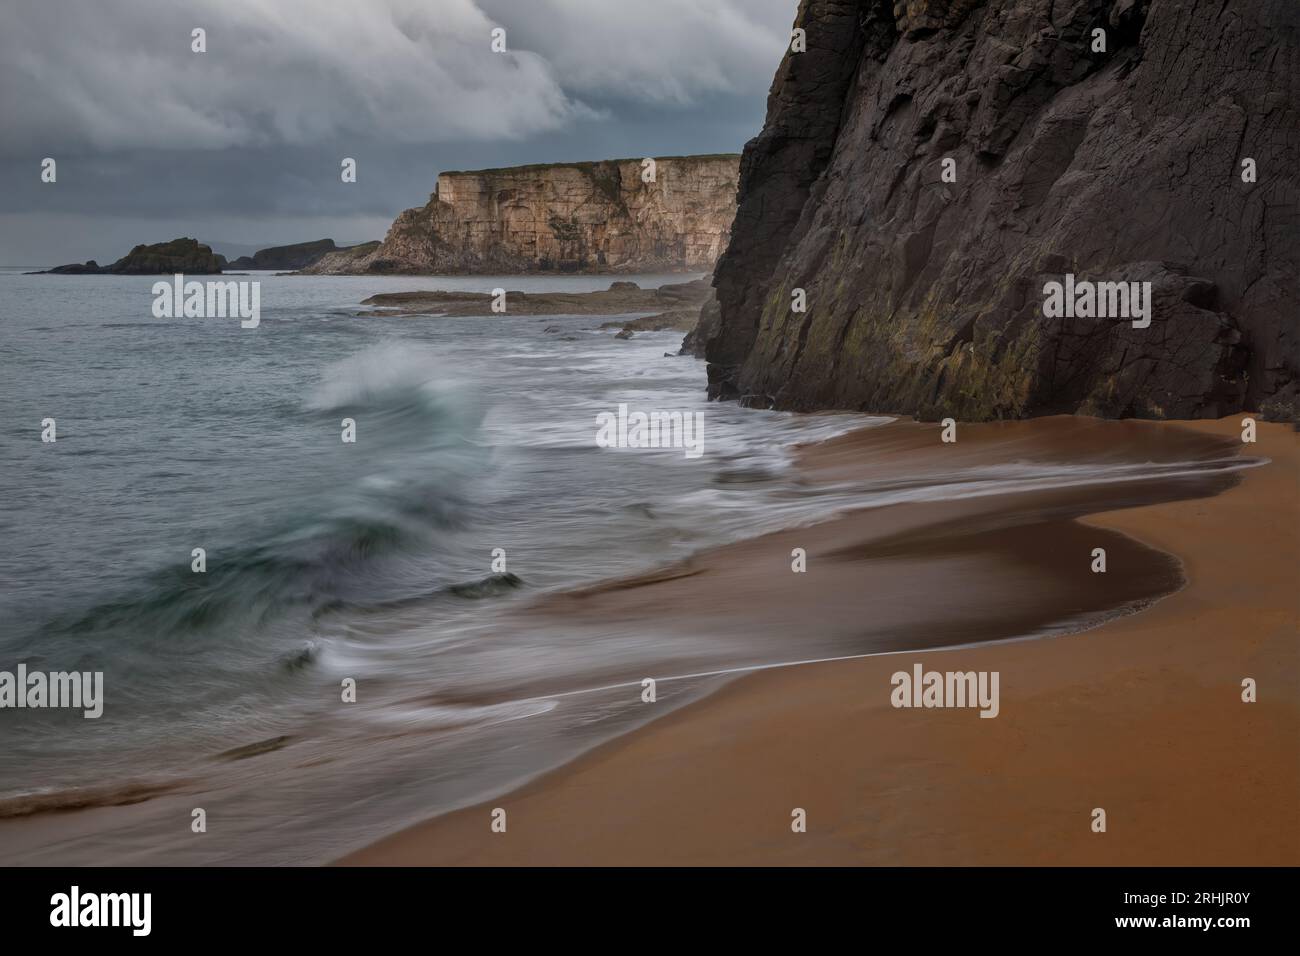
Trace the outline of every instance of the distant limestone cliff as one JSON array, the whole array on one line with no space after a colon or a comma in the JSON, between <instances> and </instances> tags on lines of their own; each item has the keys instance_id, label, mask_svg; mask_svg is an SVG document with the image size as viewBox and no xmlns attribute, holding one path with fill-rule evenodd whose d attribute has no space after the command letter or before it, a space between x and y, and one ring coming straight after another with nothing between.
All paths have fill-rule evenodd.
<instances>
[{"instance_id":1,"label":"distant limestone cliff","mask_svg":"<svg viewBox=\"0 0 1300 956\"><path fill-rule=\"evenodd\" d=\"M728 242L734 213L739 163L737 154L655 158L651 182L641 159L542 165L442 173L428 204L400 214L379 247L330 253L302 271L309 274L449 274L476 273L709 271Z\"/></svg>"},{"instance_id":2,"label":"distant limestone cliff","mask_svg":"<svg viewBox=\"0 0 1300 956\"><path fill-rule=\"evenodd\" d=\"M1250 409L1291 418L1300 378L1300 2L1280 0L801 0L795 41L776 72L763 131L745 147L733 237L713 277L718 303L688 344L705 352L712 397L791 409L839 408L971 420L1073 412L1117 417L1198 418ZM1113 315L1127 290L1149 290L1150 316ZM1083 293L1064 308L1044 300L1052 283ZM1109 285L1109 316L1101 307L1102 282Z\"/></svg>"}]
</instances>

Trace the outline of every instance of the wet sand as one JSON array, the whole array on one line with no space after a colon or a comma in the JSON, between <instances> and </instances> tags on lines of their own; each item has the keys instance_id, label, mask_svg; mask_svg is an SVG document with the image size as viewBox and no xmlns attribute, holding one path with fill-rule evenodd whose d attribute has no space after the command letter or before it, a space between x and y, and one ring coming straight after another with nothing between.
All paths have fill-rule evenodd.
<instances>
[{"instance_id":1,"label":"wet sand","mask_svg":"<svg viewBox=\"0 0 1300 956\"><path fill-rule=\"evenodd\" d=\"M1057 419L961 427L957 444L940 446L936 426L899 422L808 450L803 461L812 481L908 482L915 474L948 474L1000 462L1055 461L1094 464L1201 461L1195 477L1170 471L1147 481L1029 491L933 503L903 502L708 552L679 567L553 599L532 612L585 627L656 617L689 628L767 635L837 628L871 654L883 643L913 651L757 672L493 801L427 821L344 858L349 864L1294 864L1300 861L1300 685L1296 639L1300 513L1297 436L1288 426L1261 425L1258 444L1241 445L1239 419L1185 425ZM973 709L894 709L889 676L919 662L928 670L999 671L1000 714L984 720ZM919 653L928 648L1054 631L1058 636ZM1240 454L1272 461L1234 476L1215 469ZM792 574L790 551L805 548L809 572ZM1089 570L1094 547L1107 549L1107 574ZM507 809L507 833L492 833L490 810ZM1258 681L1258 703L1241 702L1241 680ZM807 811L807 833L791 832L792 809ZM1107 810L1107 832L1090 829L1097 807ZM1059 636L1109 615L1100 628Z\"/></svg>"}]
</instances>

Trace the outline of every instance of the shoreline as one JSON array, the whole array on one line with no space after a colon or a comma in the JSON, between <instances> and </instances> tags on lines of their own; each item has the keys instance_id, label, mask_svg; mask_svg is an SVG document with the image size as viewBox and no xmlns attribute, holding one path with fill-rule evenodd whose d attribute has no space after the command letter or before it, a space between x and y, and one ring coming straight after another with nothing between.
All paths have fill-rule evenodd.
<instances>
[{"instance_id":1,"label":"shoreline","mask_svg":"<svg viewBox=\"0 0 1300 956\"><path fill-rule=\"evenodd\" d=\"M1113 534L1173 556L1185 581L1146 608L1056 640L1017 638L925 651L926 668L1000 670L1003 697L999 719L981 721L968 711L891 709L889 672L911 668L913 654L903 649L866 658L767 668L734 678L708 696L616 738L492 801L431 818L341 858L342 865L605 864L1162 864L1295 863L1300 857L1300 830L1291 807L1300 786L1294 743L1300 724L1294 643L1295 603L1282 574L1264 575L1252 556L1266 553L1279 568L1296 566L1296 530L1268 515L1296 513L1297 438L1286 425L1261 424L1259 442L1239 454L1272 459L1209 497L1176 497L1159 503L1116 503L1071 521L1081 529ZM1188 423L1072 423L1074 443L1100 453L1115 434L1227 439L1240 432L1236 419ZM805 449L805 466L835 478L852 470L855 443L880 433ZM963 426L962 457L1042 425ZM1240 646L1205 622L1233 614L1247 636ZM510 812L508 834L491 833L488 812L499 805ZM1241 676L1259 681L1259 703L1239 701ZM793 834L789 824L792 807L807 809L808 833ZM1109 814L1106 834L1091 833L1090 814L1099 805ZM897 430L895 444L914 446L918 427ZM1236 609L1209 609L1237 595L1251 596ZM1250 547L1261 534L1271 537L1269 548ZM695 574L668 584L699 586Z\"/></svg>"}]
</instances>

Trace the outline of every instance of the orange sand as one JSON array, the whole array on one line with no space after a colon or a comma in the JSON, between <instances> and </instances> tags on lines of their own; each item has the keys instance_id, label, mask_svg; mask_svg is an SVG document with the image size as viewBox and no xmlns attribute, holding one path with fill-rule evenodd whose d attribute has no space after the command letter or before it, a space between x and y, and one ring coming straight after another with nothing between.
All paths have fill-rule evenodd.
<instances>
[{"instance_id":1,"label":"orange sand","mask_svg":"<svg viewBox=\"0 0 1300 956\"><path fill-rule=\"evenodd\" d=\"M1264 424L1246 453L1271 459L1221 495L1093 515L1084 524L1118 531L1182 559L1188 586L1147 610L1071 636L757 672L494 801L425 822L345 858L347 864L1046 864L1247 865L1300 863L1300 587L1300 441L1290 427ZM980 720L974 710L896 710L889 705L890 675L919 661L932 670L999 670L1001 716ZM961 442L990 441L1040 423L962 427ZM1237 436L1240 418L1215 422L1144 427ZM810 458L823 469L845 465L842 447ZM497 835L488 827L493 806L508 810L508 831ZM1258 682L1258 703L1241 702L1241 680L1249 676ZM675 588L706 587L707 574L670 580ZM791 810L807 810L807 833L791 832ZM1091 832L1094 807L1107 810L1107 833ZM832 536L836 522L813 531Z\"/></svg>"}]
</instances>

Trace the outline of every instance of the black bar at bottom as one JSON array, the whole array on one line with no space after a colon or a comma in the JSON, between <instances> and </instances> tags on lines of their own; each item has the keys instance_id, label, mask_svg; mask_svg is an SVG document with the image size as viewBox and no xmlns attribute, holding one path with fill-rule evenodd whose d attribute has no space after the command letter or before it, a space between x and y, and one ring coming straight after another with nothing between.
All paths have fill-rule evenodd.
<instances>
[{"instance_id":1,"label":"black bar at bottom","mask_svg":"<svg viewBox=\"0 0 1300 956\"><path fill-rule=\"evenodd\" d=\"M689 940L668 928L738 939L807 931L821 938L831 928L883 943L899 932L918 942L1112 938L1146 941L1202 939L1228 945L1257 932L1274 939L1292 924L1295 871L1284 869L927 869L614 869L157 869L94 868L0 870L0 917L6 942L37 938L79 941L258 942L320 943L426 941L431 948L499 943L504 936L555 943L604 935L609 949L678 946Z\"/></svg>"}]
</instances>

